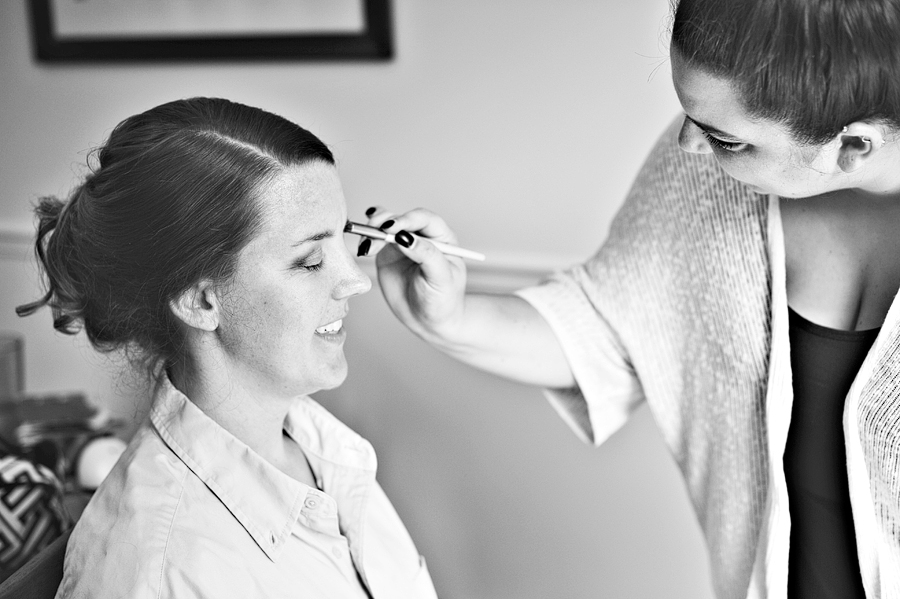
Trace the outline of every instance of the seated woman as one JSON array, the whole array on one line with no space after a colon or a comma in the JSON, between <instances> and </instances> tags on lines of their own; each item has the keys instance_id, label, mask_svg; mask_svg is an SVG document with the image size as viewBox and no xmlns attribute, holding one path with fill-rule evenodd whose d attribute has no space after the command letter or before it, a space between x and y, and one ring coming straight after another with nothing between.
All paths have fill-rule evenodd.
<instances>
[{"instance_id":1,"label":"seated woman","mask_svg":"<svg viewBox=\"0 0 900 599\"><path fill-rule=\"evenodd\" d=\"M155 393L151 413L86 509L69 540L59 597L171 597L435 598L428 572L398 515L376 481L376 460L372 446L307 396L342 383L347 373L342 322L351 297L369 290L371 282L358 268L344 242L345 202L330 150L310 132L276 115L222 99L194 98L165 104L120 122L99 152L98 165L65 203L51 197L40 200L36 253L46 274L47 294L17 311L23 316L49 304L56 329L71 334L81 329L100 351L121 350L150 373Z\"/></svg>"}]
</instances>

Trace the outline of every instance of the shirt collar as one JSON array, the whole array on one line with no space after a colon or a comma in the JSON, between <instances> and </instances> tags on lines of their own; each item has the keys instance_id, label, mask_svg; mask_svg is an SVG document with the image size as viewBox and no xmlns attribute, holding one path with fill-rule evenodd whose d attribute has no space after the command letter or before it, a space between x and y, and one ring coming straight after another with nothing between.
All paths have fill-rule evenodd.
<instances>
[{"instance_id":1,"label":"shirt collar","mask_svg":"<svg viewBox=\"0 0 900 599\"><path fill-rule=\"evenodd\" d=\"M325 477L325 484L331 467L356 470L374 474L377 468L375 453L370 443L335 417L322 406L307 396L302 396L297 399L289 411L285 423L285 430L303 449L317 477Z\"/></svg>"},{"instance_id":2,"label":"shirt collar","mask_svg":"<svg viewBox=\"0 0 900 599\"><path fill-rule=\"evenodd\" d=\"M288 537L303 507L304 499L311 488L283 473L214 421L164 378L159 384L150 417L151 422L165 443L216 496L227 508L270 559L275 560ZM298 397L286 418L285 429L298 443L307 455L315 476L324 489L329 489L329 480L337 473L348 469L364 472L366 479L374 480L376 465L374 451L369 443L342 423L309 397ZM336 500L340 508L341 500L338 496Z\"/></svg>"}]
</instances>

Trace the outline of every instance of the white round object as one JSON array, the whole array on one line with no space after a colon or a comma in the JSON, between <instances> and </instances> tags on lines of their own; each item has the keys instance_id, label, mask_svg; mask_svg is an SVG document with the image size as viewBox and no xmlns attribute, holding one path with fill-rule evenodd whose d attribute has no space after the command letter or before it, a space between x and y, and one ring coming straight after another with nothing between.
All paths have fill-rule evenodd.
<instances>
[{"instance_id":1,"label":"white round object","mask_svg":"<svg viewBox=\"0 0 900 599\"><path fill-rule=\"evenodd\" d=\"M78 483L82 489L89 490L96 489L107 476L127 446L122 440L115 437L108 436L95 438L87 443L81 450L77 459L76 470L76 475Z\"/></svg>"}]
</instances>

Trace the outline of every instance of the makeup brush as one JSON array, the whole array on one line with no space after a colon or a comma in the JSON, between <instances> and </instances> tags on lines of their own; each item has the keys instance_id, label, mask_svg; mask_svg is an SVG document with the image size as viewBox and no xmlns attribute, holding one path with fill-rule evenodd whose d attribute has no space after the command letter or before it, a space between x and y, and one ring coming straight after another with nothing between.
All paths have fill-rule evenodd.
<instances>
[{"instance_id":1,"label":"makeup brush","mask_svg":"<svg viewBox=\"0 0 900 599\"><path fill-rule=\"evenodd\" d=\"M377 228L348 221L347 222L343 232L396 244L395 237L393 234L387 233ZM444 254L477 261L484 261L486 258L483 254L446 243L434 240L429 238L421 237L422 239L426 239Z\"/></svg>"}]
</instances>

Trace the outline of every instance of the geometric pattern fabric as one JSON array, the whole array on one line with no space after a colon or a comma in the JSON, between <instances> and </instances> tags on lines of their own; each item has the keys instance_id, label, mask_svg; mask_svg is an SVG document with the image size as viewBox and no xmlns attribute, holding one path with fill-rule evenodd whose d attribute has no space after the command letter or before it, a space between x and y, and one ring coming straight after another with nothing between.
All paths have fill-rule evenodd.
<instances>
[{"instance_id":1,"label":"geometric pattern fabric","mask_svg":"<svg viewBox=\"0 0 900 599\"><path fill-rule=\"evenodd\" d=\"M60 480L47 468L14 455L0 454L0 581L4 580L29 559L59 536L69 525L69 519L62 502L63 492Z\"/></svg>"}]
</instances>

